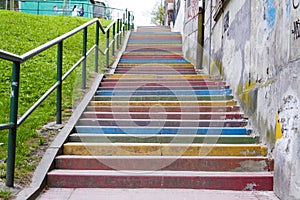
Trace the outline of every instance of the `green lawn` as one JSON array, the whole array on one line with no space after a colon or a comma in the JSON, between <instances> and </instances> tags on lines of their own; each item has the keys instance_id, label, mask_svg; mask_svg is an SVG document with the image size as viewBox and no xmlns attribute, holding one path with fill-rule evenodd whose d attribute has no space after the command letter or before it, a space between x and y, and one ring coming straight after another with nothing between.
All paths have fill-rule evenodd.
<instances>
[{"instance_id":1,"label":"green lawn","mask_svg":"<svg viewBox=\"0 0 300 200\"><path fill-rule=\"evenodd\" d=\"M19 55L21 55L83 24L91 19L75 17L40 16L8 11L0 11L0 49ZM55 92L51 97L38 108L31 117L28 118L22 126L18 129L17 138L16 173L16 183L23 185L30 181L30 175L35 168L35 163L39 161L40 156L32 153L45 141L44 136L38 134L38 130L45 124L51 121L55 121ZM48 90L50 86L56 82L56 62L57 45L21 65L19 117L29 108ZM0 124L9 122L9 107L12 63L0 59ZM82 32L73 36L64 42L64 50L63 71L65 72L81 57L82 49ZM72 109L76 88L80 82L81 66L64 82L63 91L63 109L68 110ZM5 178L5 171L6 165L4 162L7 157L7 139L8 131L0 131L0 178ZM94 45L95 37L95 26L88 29L88 49ZM100 41L103 47L105 44L105 36L101 34ZM101 57L100 65L104 66L104 58ZM103 26L108 25L109 21L102 21ZM92 64L89 64L89 72L93 69Z\"/></svg>"}]
</instances>

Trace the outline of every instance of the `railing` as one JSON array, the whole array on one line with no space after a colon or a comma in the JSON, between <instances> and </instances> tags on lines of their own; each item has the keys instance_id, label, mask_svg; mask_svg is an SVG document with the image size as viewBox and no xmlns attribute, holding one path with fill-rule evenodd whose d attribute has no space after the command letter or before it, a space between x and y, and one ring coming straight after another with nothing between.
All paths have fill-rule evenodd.
<instances>
[{"instance_id":1,"label":"railing","mask_svg":"<svg viewBox=\"0 0 300 200\"><path fill-rule=\"evenodd\" d=\"M71 1L67 3L63 1L53 1L33 0L19 0L19 8L15 8L16 11L40 15L62 15L71 16L73 7L76 5L77 7L78 14L81 14L82 17L89 17L87 18L99 17L109 19L115 19L120 17L124 12L124 10L103 5L97 3L93 4L88 1Z\"/></svg>"},{"instance_id":2,"label":"railing","mask_svg":"<svg viewBox=\"0 0 300 200\"><path fill-rule=\"evenodd\" d=\"M9 129L8 144L8 156L7 163L6 186L13 187L14 183L15 160L16 146L16 137L18 128L38 107L41 103L45 101L50 94L56 90L56 123L61 124L62 120L62 83L82 62L82 89L86 89L86 57L94 50L96 51L95 56L95 72L98 72L99 59L98 54L99 50L104 55L106 55L106 67L109 68L110 50L111 48L113 56L115 52L115 45L118 50L122 43L122 37L124 37L126 30L130 30L133 24L129 17L126 20L126 16L131 16L127 10L122 19L114 20L109 26L104 29L98 18L92 20L65 34L34 49L20 56L1 50L0 51L0 58L13 62L11 91L10 104L10 123L0 125L0 130L5 130ZM19 93L19 88L21 64L37 55L55 45L57 45L57 74L56 83L50 87L46 93L27 111L26 111L24 115L18 119ZM63 56L63 41L83 30L82 56L63 76L62 72ZM87 37L88 27L96 24L95 44L91 49L87 50ZM100 29L102 34L106 34L106 49L102 52L99 47L99 43ZM112 37L110 37L110 33L113 33Z\"/></svg>"}]
</instances>

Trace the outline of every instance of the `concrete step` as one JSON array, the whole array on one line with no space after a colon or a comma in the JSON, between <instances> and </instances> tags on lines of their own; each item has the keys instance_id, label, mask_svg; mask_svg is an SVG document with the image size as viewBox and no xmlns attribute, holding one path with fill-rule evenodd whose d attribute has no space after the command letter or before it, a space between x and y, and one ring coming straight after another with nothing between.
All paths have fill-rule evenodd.
<instances>
[{"instance_id":1,"label":"concrete step","mask_svg":"<svg viewBox=\"0 0 300 200\"><path fill-rule=\"evenodd\" d=\"M140 128L149 127L243 127L247 126L248 122L247 120L191 120L179 120L169 119L162 114L160 119L152 119L154 118L148 119L130 119L130 115L128 116L129 118L118 119L118 118L107 119L99 118L82 118L77 122L77 126L90 126L95 127L99 126L103 127L110 126L114 126L119 127L117 126L136 127Z\"/></svg>"},{"instance_id":2,"label":"concrete step","mask_svg":"<svg viewBox=\"0 0 300 200\"><path fill-rule=\"evenodd\" d=\"M126 59L146 59L144 58L149 59L184 59L183 55L172 54L166 55L153 55L141 54L137 55L125 54L124 56L123 54L121 58Z\"/></svg>"},{"instance_id":3,"label":"concrete step","mask_svg":"<svg viewBox=\"0 0 300 200\"><path fill-rule=\"evenodd\" d=\"M242 191L251 190L273 190L273 177L272 173L266 172L201 172L159 171L158 172L152 171L137 171L133 172L131 171L87 170L54 170L49 173L47 182L49 187L74 188L159 188L204 189L227 190L238 190Z\"/></svg>"},{"instance_id":4,"label":"concrete step","mask_svg":"<svg viewBox=\"0 0 300 200\"><path fill-rule=\"evenodd\" d=\"M154 170L167 171L230 171L241 172L245 171L252 172L258 172L269 171L270 162L268 158L264 157L186 157L158 156L141 157L137 156L118 156L114 157L100 156L78 156L62 155L55 158L55 168L58 169L81 170L139 170L150 171Z\"/></svg>"},{"instance_id":5,"label":"concrete step","mask_svg":"<svg viewBox=\"0 0 300 200\"><path fill-rule=\"evenodd\" d=\"M181 96L192 96L190 95L199 96L205 96L212 95L210 96L219 95L229 95L233 94L231 89L213 90L191 90L193 89L185 90L176 90L172 89L166 90L137 90L133 89L129 90L120 90L118 87L113 90L103 90L100 88L96 93L97 95L106 96L128 96L137 95L135 96L144 95L167 95L174 96L172 95Z\"/></svg>"},{"instance_id":6,"label":"concrete step","mask_svg":"<svg viewBox=\"0 0 300 200\"><path fill-rule=\"evenodd\" d=\"M121 73L126 72L132 74L130 73L141 72L154 72L158 73L163 72L161 73L172 72L178 72L178 74L184 72L189 73L187 74L195 73L195 69L193 68L182 68L176 67L178 68L172 68L168 69L168 67L164 67L158 68L160 67L154 67L150 69L148 69L144 67L134 67L130 68L126 67L118 67L115 71L115 73Z\"/></svg>"},{"instance_id":7,"label":"concrete step","mask_svg":"<svg viewBox=\"0 0 300 200\"><path fill-rule=\"evenodd\" d=\"M180 39L171 38L167 39L159 38L154 39L142 38L136 39L138 38L129 38L128 43L129 44L143 44L141 45L150 44L169 44L167 45L174 44L182 44L182 40Z\"/></svg>"},{"instance_id":8,"label":"concrete step","mask_svg":"<svg viewBox=\"0 0 300 200\"><path fill-rule=\"evenodd\" d=\"M240 145L236 144L190 144L174 144L140 143L141 144L133 143L72 143L74 142L64 144L63 149L63 154L66 155L105 156L243 156L241 157L250 156L266 156L267 152L267 147L255 144L244 144Z\"/></svg>"},{"instance_id":9,"label":"concrete step","mask_svg":"<svg viewBox=\"0 0 300 200\"><path fill-rule=\"evenodd\" d=\"M247 135L229 135L231 136L223 135L165 135L152 135L146 136L143 134L128 135L120 134L93 134L85 133L77 134L79 133L74 133L69 136L69 142L73 142L96 143L159 143L190 144L194 143L217 144L254 144L259 142L259 137Z\"/></svg>"},{"instance_id":10,"label":"concrete step","mask_svg":"<svg viewBox=\"0 0 300 200\"><path fill-rule=\"evenodd\" d=\"M242 119L244 118L244 114L240 112L239 113L227 112L213 112L215 113L210 112L204 113L206 112L166 112L163 108L157 109L153 108L150 112L138 112L121 112L117 111L105 112L84 112L81 118L87 118L110 119L165 119L188 120L225 120Z\"/></svg>"},{"instance_id":11,"label":"concrete step","mask_svg":"<svg viewBox=\"0 0 300 200\"><path fill-rule=\"evenodd\" d=\"M192 78L193 79L202 79L213 78L210 76L205 74L201 75L200 74L184 75L134 75L126 74L128 75L116 74L112 74L114 75L110 75L109 78L119 78L117 79L126 78L137 78L146 80L149 79L163 80L164 79L172 79L177 81L184 80Z\"/></svg>"},{"instance_id":12,"label":"concrete step","mask_svg":"<svg viewBox=\"0 0 300 200\"><path fill-rule=\"evenodd\" d=\"M142 96L136 95L138 96L133 95L127 96L102 96L96 95L93 97L93 101L113 101L111 102L118 101L132 101L132 102L136 101L140 101L145 102L152 101L156 102L159 101L166 102L164 101L184 102L194 102L195 104L199 101L207 102L208 101L212 102L213 101L220 101L233 100L233 96L231 95L217 95L209 96L211 95L204 96L206 95L200 96L191 95L189 96L170 96L166 95L154 96Z\"/></svg>"},{"instance_id":13,"label":"concrete step","mask_svg":"<svg viewBox=\"0 0 300 200\"><path fill-rule=\"evenodd\" d=\"M75 126L74 132L78 133L82 133L105 134L134 134L132 135L139 134L144 134L145 136L161 134L162 135L176 135L174 134L183 135L250 135L253 130L242 127L166 127L162 126L154 127L148 127L143 126L137 127L131 127L122 125L124 126L97 126Z\"/></svg>"},{"instance_id":14,"label":"concrete step","mask_svg":"<svg viewBox=\"0 0 300 200\"><path fill-rule=\"evenodd\" d=\"M112 90L116 89L121 90L130 90L130 91L134 90L138 91L139 90L171 90L169 91L178 90L217 90L224 90L229 89L229 86L168 86L170 87L162 86L149 86L145 85L139 86L137 88L136 84L135 86L117 86L117 88L114 87L116 86L111 86L99 87L99 90Z\"/></svg>"},{"instance_id":15,"label":"concrete step","mask_svg":"<svg viewBox=\"0 0 300 200\"><path fill-rule=\"evenodd\" d=\"M186 80L175 82L177 81L159 81L161 82L155 81L137 81L131 80L133 81L117 81L115 82L111 81L103 82L99 85L102 87L116 87L129 86L133 86L137 88L140 86L161 86L168 87L172 88L174 86L176 87L181 86L193 88L191 87L196 86L225 86L227 85L223 82L207 81L186 81Z\"/></svg>"},{"instance_id":16,"label":"concrete step","mask_svg":"<svg viewBox=\"0 0 300 200\"><path fill-rule=\"evenodd\" d=\"M176 101L130 101L122 99L114 98L116 99L111 99L107 101L97 101L93 100L90 102L90 106L153 106L157 107L162 106L166 106L170 107L177 106L181 108L182 107L186 107L190 106L193 107L197 106L204 107L212 107L235 106L237 105L236 101L232 100L224 101L180 101L182 102Z\"/></svg>"},{"instance_id":17,"label":"concrete step","mask_svg":"<svg viewBox=\"0 0 300 200\"><path fill-rule=\"evenodd\" d=\"M226 115L227 112L231 112L238 113L240 109L239 106L186 106L163 106L159 104L157 105L150 104L152 105L146 106L147 105L135 106L130 106L126 105L118 106L103 106L105 105L97 106L89 106L86 108L86 112L147 112L145 113L154 112L162 112L171 113L175 112L183 114L187 112L188 113L199 113L200 117L202 112L203 113L207 112L206 113L210 112L212 116L216 111L216 116L220 113L224 113Z\"/></svg>"}]
</instances>

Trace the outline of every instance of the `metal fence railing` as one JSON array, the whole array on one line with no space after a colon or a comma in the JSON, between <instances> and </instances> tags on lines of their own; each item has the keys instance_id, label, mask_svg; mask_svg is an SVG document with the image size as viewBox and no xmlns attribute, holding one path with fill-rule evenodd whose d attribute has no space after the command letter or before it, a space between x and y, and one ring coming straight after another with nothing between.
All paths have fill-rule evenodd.
<instances>
[{"instance_id":1,"label":"metal fence railing","mask_svg":"<svg viewBox=\"0 0 300 200\"><path fill-rule=\"evenodd\" d=\"M126 12L123 16L127 16L128 18L125 17L114 20L109 26L104 29L98 18L93 19L77 28L26 53L20 56L1 50L0 51L0 58L9 61L13 63L11 88L10 107L10 121L6 124L0 124L0 130L5 130L9 129L8 144L8 157L7 162L6 185L9 187L13 187L14 183L15 160L16 146L16 140L17 130L20 125L38 108L40 104L46 100L48 96L56 90L56 121L59 125L62 121L62 83L82 62L82 88L86 89L86 57L94 50L96 51L95 56L95 72L98 72L98 53L100 52L104 55L106 55L106 67L109 67L110 54L114 55L115 51L115 48L120 48L124 32L134 27L130 12ZM20 71L22 70L22 63L30 59L47 50L57 44L57 76L56 83L49 87L48 91L43 95L40 98L30 109L26 111L24 115L18 118ZM64 74L62 74L64 53L63 52L63 42L70 37L81 32L83 33L82 57ZM95 44L91 49L87 50L87 34L89 26L96 26ZM106 48L103 52L99 47L99 40L100 32L106 35Z\"/></svg>"}]
</instances>

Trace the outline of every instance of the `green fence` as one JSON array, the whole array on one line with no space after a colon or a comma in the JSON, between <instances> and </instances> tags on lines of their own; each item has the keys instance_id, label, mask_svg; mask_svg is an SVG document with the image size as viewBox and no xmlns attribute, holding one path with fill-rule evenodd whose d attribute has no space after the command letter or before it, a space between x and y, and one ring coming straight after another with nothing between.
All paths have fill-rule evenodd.
<instances>
[{"instance_id":1,"label":"green fence","mask_svg":"<svg viewBox=\"0 0 300 200\"><path fill-rule=\"evenodd\" d=\"M98 18L96 18L57 38L20 56L1 50L0 51L0 58L12 62L13 67L12 74L10 106L10 120L8 123L0 125L0 130L5 130L9 129L8 144L8 156L7 163L6 184L9 188L14 186L15 157L17 129L39 106L43 102L47 99L49 95L56 91L56 121L59 125L62 121L62 83L82 62L82 89L86 89L86 60L88 55L95 50L95 72L98 72L98 63L99 53L100 53L106 56L106 67L109 67L109 63L110 55L114 55L115 49L121 47L122 37L124 37L124 32L134 27L131 14L126 11L123 18L114 20L109 26L104 29ZM18 118L20 71L22 70L22 63L30 59L56 45L57 47L57 74L56 83L49 87L48 91L43 95L40 98L24 115ZM79 34L83 33L82 48L82 57L64 74L62 74L64 52L63 54L64 41L75 34ZM91 49L87 49L87 39L88 27L96 25L95 44ZM103 52L99 47L99 38L100 34L106 34L106 48Z\"/></svg>"}]
</instances>

